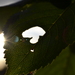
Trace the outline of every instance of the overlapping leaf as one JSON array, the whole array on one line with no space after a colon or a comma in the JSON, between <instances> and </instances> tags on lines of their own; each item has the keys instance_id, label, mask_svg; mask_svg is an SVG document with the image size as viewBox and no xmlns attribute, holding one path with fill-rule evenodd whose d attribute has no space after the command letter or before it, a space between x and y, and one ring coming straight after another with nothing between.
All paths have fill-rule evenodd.
<instances>
[{"instance_id":1,"label":"overlapping leaf","mask_svg":"<svg viewBox=\"0 0 75 75\"><path fill-rule=\"evenodd\" d=\"M19 18L18 21L16 21L13 25L13 27L11 23L10 26L7 30L7 34L8 38L11 34L12 37L14 35L21 36L21 33L28 28L33 27L31 26L35 26L37 25L43 28L46 32L45 36L41 37L38 43L34 45L30 44L28 40L27 42L26 40L23 42L21 41L17 43L13 44L11 44L12 40L11 41L8 45L6 52L5 50L6 55L6 57L5 55L7 61L8 67L8 69L6 75L18 75L25 74L35 69L37 69L41 67L42 66L44 66L51 62L67 44L71 43L75 40L74 31L75 33L74 26L74 22L75 14L74 16L75 11L74 6L75 8L75 3L74 3L67 9L65 11L61 16L60 14L60 18L56 21L54 21L58 16L61 12L62 11L54 7L49 3L36 3L34 4L26 10L22 12L19 14ZM32 49L34 49L34 52L32 53L29 51ZM12 21L14 19L13 17Z\"/></svg>"},{"instance_id":2,"label":"overlapping leaf","mask_svg":"<svg viewBox=\"0 0 75 75\"><path fill-rule=\"evenodd\" d=\"M75 42L74 44L70 46L70 45L64 49L56 59L50 64L49 64L45 67L38 70L35 75L75 75L75 63L74 65L75 61L75 53L72 53L75 49L74 45L75 47Z\"/></svg>"}]
</instances>

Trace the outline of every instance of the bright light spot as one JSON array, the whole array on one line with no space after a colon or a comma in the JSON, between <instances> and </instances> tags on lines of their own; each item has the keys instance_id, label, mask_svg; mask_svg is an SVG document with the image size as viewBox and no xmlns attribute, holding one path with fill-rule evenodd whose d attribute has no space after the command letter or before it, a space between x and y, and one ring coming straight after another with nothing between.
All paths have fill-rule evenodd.
<instances>
[{"instance_id":1,"label":"bright light spot","mask_svg":"<svg viewBox=\"0 0 75 75\"><path fill-rule=\"evenodd\" d=\"M4 57L4 53L3 53L5 49L3 48L5 40L4 38L4 34L2 32L0 35L0 70L1 70L6 66L5 62L6 62L4 58L2 57Z\"/></svg>"},{"instance_id":2,"label":"bright light spot","mask_svg":"<svg viewBox=\"0 0 75 75\"><path fill-rule=\"evenodd\" d=\"M31 49L33 50L29 50L32 52L34 52L34 49Z\"/></svg>"},{"instance_id":3,"label":"bright light spot","mask_svg":"<svg viewBox=\"0 0 75 75\"><path fill-rule=\"evenodd\" d=\"M0 6L4 6L16 3L20 1L23 1L21 0L0 0Z\"/></svg>"},{"instance_id":4,"label":"bright light spot","mask_svg":"<svg viewBox=\"0 0 75 75\"><path fill-rule=\"evenodd\" d=\"M30 43L34 44L38 42L39 38L39 36L43 36L46 32L40 27L38 26L34 26L36 27L29 28L29 29L24 31L22 34L23 38L31 38Z\"/></svg>"}]
</instances>

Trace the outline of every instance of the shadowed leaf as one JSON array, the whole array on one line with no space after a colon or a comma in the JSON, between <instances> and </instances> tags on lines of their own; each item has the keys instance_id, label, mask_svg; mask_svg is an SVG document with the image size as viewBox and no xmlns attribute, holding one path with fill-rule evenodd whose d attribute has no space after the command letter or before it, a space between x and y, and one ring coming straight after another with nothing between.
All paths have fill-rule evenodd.
<instances>
[{"instance_id":1,"label":"shadowed leaf","mask_svg":"<svg viewBox=\"0 0 75 75\"><path fill-rule=\"evenodd\" d=\"M5 35L5 36L9 38L7 42L7 50L5 51L6 55L5 56L7 61L8 67L8 69L6 75L18 75L25 74L33 70L40 68L42 65L43 67L49 63L51 63L54 58L60 53L62 49L66 47L66 46L74 41L75 41L75 35L74 37L75 27L74 19L75 17L75 11L74 6L75 8L75 3L74 3L61 14L59 18L58 19L58 15L63 11L53 6L49 3L43 2L45 3L36 3L32 4L29 8L18 14L19 18L12 26L12 24L9 24L9 25L7 29L4 31ZM37 44L33 45L29 43L29 40L21 41L17 43L12 43L12 39L9 43L9 39L15 35L16 35L20 38L22 38L21 33L22 35L22 32L31 27L35 26L37 25L43 28L46 32L46 34L42 37L40 37L39 42ZM10 23L15 19L14 18L16 15L12 18L11 17L11 21ZM31 49L34 49L34 53L30 52ZM9 19L8 22L9 23Z\"/></svg>"},{"instance_id":2,"label":"shadowed leaf","mask_svg":"<svg viewBox=\"0 0 75 75\"><path fill-rule=\"evenodd\" d=\"M21 10L21 8L16 6L15 7L11 7L7 6L8 7L0 7L0 33L2 31L4 26L9 18L9 17L15 13L16 13Z\"/></svg>"},{"instance_id":3,"label":"shadowed leaf","mask_svg":"<svg viewBox=\"0 0 75 75\"><path fill-rule=\"evenodd\" d=\"M73 49L75 49L75 48L73 48L70 46L69 46L65 48L60 54L52 63L47 65L46 67L42 68L41 68L37 71L35 75L75 75L75 63L74 65L75 61L75 54L70 51ZM75 46L75 44L73 45L71 46Z\"/></svg>"}]
</instances>

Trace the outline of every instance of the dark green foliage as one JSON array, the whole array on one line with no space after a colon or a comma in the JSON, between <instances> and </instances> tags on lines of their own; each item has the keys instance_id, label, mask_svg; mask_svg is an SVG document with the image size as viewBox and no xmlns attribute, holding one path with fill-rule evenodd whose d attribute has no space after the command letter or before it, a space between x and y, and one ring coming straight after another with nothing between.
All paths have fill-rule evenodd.
<instances>
[{"instance_id":1,"label":"dark green foliage","mask_svg":"<svg viewBox=\"0 0 75 75\"><path fill-rule=\"evenodd\" d=\"M75 53L74 49L75 49L74 45L75 45L73 42L75 41L75 3L71 3L71 6L70 3L64 7L67 9L64 10L60 9L59 8L58 6L56 7L49 2L44 1L44 2L37 0L39 2L30 3L32 4L27 4L19 9L16 7L17 10L13 10L13 7L12 10L13 12L5 19L3 19L4 23L3 25L2 23L4 33L6 40L5 46L4 47L6 48L5 53L6 63L8 64L8 68L6 74L4 75L25 75L33 71L33 74L35 71L33 70L41 68L42 67L41 69L36 72L36 75L71 75L71 74L74 75L75 67L73 68L72 66L75 66L74 63L75 63L74 58L75 60ZM22 32L30 28L35 26L39 26L43 28L46 32L46 34L39 39L38 43L34 44L34 45L29 42L30 40L31 39L26 40L25 38L23 42L22 33ZM13 42L15 41L15 37L17 37L19 38L18 42ZM64 70L64 65L66 65L67 63L68 61L69 63L65 68ZM32 49L34 49L34 52L29 51ZM11 10L7 7L4 7L9 10ZM62 50L62 52L59 56L59 54ZM74 70L69 69L72 67L73 69ZM47 67L46 65L49 63L49 64ZM62 6L59 0L60 5ZM6 9L1 9L4 10ZM5 12L4 14L6 15ZM55 57L58 56L57 58ZM69 7L67 8L65 7ZM5 27L4 25L5 23ZM16 13L17 12L19 13ZM69 45L70 44L72 45ZM46 68L43 68L44 67ZM59 70L61 71L58 71Z\"/></svg>"},{"instance_id":2,"label":"dark green foliage","mask_svg":"<svg viewBox=\"0 0 75 75\"><path fill-rule=\"evenodd\" d=\"M75 75L75 54L71 52L73 49L71 46L75 46L75 42L73 45L67 47L63 50L62 51L58 57L56 57L56 58L52 63L47 65L46 67L42 68L41 68L37 71L35 75ZM75 49L75 48L74 47L74 49Z\"/></svg>"}]
</instances>

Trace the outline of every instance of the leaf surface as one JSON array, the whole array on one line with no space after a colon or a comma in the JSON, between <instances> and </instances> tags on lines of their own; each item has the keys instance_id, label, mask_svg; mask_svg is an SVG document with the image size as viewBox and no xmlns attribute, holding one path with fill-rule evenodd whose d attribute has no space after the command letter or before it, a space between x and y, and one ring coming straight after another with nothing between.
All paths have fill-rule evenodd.
<instances>
[{"instance_id":1,"label":"leaf surface","mask_svg":"<svg viewBox=\"0 0 75 75\"><path fill-rule=\"evenodd\" d=\"M75 15L75 11L74 6L75 8L75 3L73 3L70 7L65 10L63 14L62 13L58 19L57 20L58 15L63 11L53 6L49 3L43 2L45 3L36 3L32 4L29 8L22 12L18 15L19 17L18 21L16 21L13 25L11 24L10 23L7 29L3 32L7 32L5 34L5 36L9 37L9 38L7 42L7 50L5 52L6 55L5 55L8 66L8 69L6 75L17 75L26 74L31 71L39 68L42 66L43 66L43 67L49 63L51 63L54 58L60 53L62 49L66 47L68 44L72 43L75 39L74 33L75 31L74 21ZM23 31L31 27L36 26L37 26L37 25L43 28L46 32L46 34L42 37L40 37L39 42L37 44L33 45L29 43L29 39L22 41L20 40L20 41L16 43L12 43L12 38L15 34L16 35L21 39L22 37L21 35ZM29 50L34 49L34 52L33 53ZM13 22L14 17L10 19L12 19ZM9 23L9 19L8 22Z\"/></svg>"},{"instance_id":2,"label":"leaf surface","mask_svg":"<svg viewBox=\"0 0 75 75\"><path fill-rule=\"evenodd\" d=\"M59 56L57 56L55 60L50 64L49 64L45 67L44 68L40 68L36 73L35 75L75 75L75 63L74 65L75 61L75 53L71 51L75 50L75 46L74 48L75 44L75 43L72 45L67 46L65 49L63 49Z\"/></svg>"},{"instance_id":3,"label":"leaf surface","mask_svg":"<svg viewBox=\"0 0 75 75\"><path fill-rule=\"evenodd\" d=\"M8 7L0 7L0 34L2 31L4 26L9 18L10 17L14 14L18 12L19 11L21 11L21 7L16 6L14 7L10 6L12 7L6 6Z\"/></svg>"}]
</instances>

